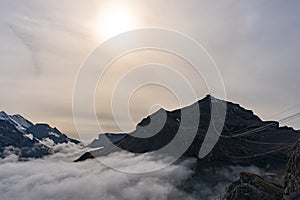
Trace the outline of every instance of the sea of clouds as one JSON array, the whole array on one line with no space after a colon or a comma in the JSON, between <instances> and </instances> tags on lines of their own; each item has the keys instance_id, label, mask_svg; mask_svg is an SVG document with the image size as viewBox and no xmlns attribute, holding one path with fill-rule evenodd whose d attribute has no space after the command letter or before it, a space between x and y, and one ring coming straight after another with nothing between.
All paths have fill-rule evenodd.
<instances>
[{"instance_id":1,"label":"sea of clouds","mask_svg":"<svg viewBox=\"0 0 300 200\"><path fill-rule=\"evenodd\" d=\"M225 188L232 180L237 178L239 170L233 169L220 171L218 176L222 177L222 181L215 185L209 185L204 181L193 182L193 186L198 190L195 192L190 192L184 189L184 185L194 173L191 168L196 160L187 160L170 165L158 171L144 174L125 173L108 167L102 164L96 159L75 163L72 161L87 150L77 145L70 143L57 145L53 147L54 154L48 157L41 159L35 159L27 161L18 161L18 157L12 154L4 159L0 159L0 189L1 199L6 200L39 200L43 199L52 200L97 200L139 200L143 199L152 200L179 199L191 200L196 199L215 199ZM163 159L158 160L149 154L136 155L126 152L117 152L107 156L110 162L119 162L119 169L124 171L135 168L140 169L154 168L167 165Z\"/></svg>"}]
</instances>

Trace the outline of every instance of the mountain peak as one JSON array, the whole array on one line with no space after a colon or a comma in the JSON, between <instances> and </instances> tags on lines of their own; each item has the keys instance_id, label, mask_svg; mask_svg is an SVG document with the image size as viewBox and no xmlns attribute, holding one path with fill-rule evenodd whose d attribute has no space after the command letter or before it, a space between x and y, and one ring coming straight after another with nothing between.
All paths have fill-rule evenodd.
<instances>
[{"instance_id":1,"label":"mountain peak","mask_svg":"<svg viewBox=\"0 0 300 200\"><path fill-rule=\"evenodd\" d=\"M3 119L3 120L9 117L8 116L6 113L7 112L2 111L0 111L0 119L4 118Z\"/></svg>"},{"instance_id":2,"label":"mountain peak","mask_svg":"<svg viewBox=\"0 0 300 200\"><path fill-rule=\"evenodd\" d=\"M33 123L24 118L20 115L8 115L6 112L2 111L0 113L0 120L2 120L8 122L13 125L16 129L23 133L25 133L25 130L33 125Z\"/></svg>"},{"instance_id":3,"label":"mountain peak","mask_svg":"<svg viewBox=\"0 0 300 200\"><path fill-rule=\"evenodd\" d=\"M167 111L164 113L156 112L145 118L138 124L136 130L128 134L120 140L114 143L118 148L127 151L134 153L140 153L153 152L158 150L170 143L177 134L179 128L185 131L186 137L182 136L183 145L186 139L190 137L190 133L194 131L197 132L189 148L184 152L183 156L192 157L198 157L202 145L212 120L211 115L211 104L226 104L226 113L224 125L217 143L206 157L201 160L201 164L206 166L205 162L214 165L230 165L234 164L247 166L250 160L253 165L269 169L276 169L284 166L287 160L286 149L282 148L282 144L289 145L293 144L295 140L299 139L300 135L294 129L287 129L279 127L277 123L267 121L263 121L250 110L245 109L238 104L218 99L208 94L206 97L189 106L171 111ZM84 160L88 158L100 156L116 150L116 148L109 147L101 150L95 150L81 157L76 161ZM192 110L199 105L200 119L198 123L198 127L192 127L188 124L182 124L182 117L188 117L187 121L196 119ZM184 110L186 116L181 116ZM219 122L215 120L214 124ZM179 141L178 145L182 145ZM276 153L273 149L277 149Z\"/></svg>"}]
</instances>

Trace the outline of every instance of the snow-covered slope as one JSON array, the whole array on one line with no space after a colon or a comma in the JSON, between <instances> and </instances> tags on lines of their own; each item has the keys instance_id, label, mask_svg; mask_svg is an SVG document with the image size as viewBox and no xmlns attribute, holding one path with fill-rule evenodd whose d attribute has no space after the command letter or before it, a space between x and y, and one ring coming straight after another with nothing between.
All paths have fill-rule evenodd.
<instances>
[{"instance_id":1,"label":"snow-covered slope","mask_svg":"<svg viewBox=\"0 0 300 200\"><path fill-rule=\"evenodd\" d=\"M53 144L57 144L62 143L72 142L76 144L80 143L80 142L74 139L70 138L66 135L62 133L56 128L55 127L53 128L51 127L47 124L35 124L26 130L26 133L30 135L31 134L35 138L42 142L42 141L47 140L52 140L53 142Z\"/></svg>"},{"instance_id":2,"label":"snow-covered slope","mask_svg":"<svg viewBox=\"0 0 300 200\"><path fill-rule=\"evenodd\" d=\"M11 115L10 118L15 121L15 122L19 124L19 126L20 126L27 129L28 128L34 125L33 124L33 123L29 121L20 115L18 114L14 115Z\"/></svg>"}]
</instances>

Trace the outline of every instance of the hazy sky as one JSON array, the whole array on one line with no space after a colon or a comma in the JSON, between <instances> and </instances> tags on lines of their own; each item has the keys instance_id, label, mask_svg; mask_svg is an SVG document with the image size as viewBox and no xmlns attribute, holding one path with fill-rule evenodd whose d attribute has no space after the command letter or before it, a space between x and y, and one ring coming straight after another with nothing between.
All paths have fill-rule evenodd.
<instances>
[{"instance_id":1,"label":"hazy sky","mask_svg":"<svg viewBox=\"0 0 300 200\"><path fill-rule=\"evenodd\" d=\"M120 25L109 17L116 16L124 11L125 15L120 17L129 25L123 29L150 27L161 27L179 31L193 38L204 46L213 58L218 66L225 85L227 99L238 103L247 108L251 109L265 120L280 119L299 112L300 108L296 107L288 112L272 117L276 114L298 104L300 97L299 61L300 45L300 1L187 1L145 1L141 0L133 1L111 1L65 0L55 1L21 0L16 1L6 0L0 0L0 91L0 109L12 114L19 113L35 122L47 122L72 136L76 137L72 115L72 94L74 81L81 64L91 51L113 34ZM164 63L184 70L194 86L198 87L197 96L201 99L207 92L202 82L197 83L198 78L188 71L188 64L177 58L166 53L148 50L125 56L112 66L109 76L104 80L103 84L106 88L106 92L97 94L96 99L97 114L108 131L117 131L115 125L112 120L110 108L105 100L112 88L111 84L121 76L125 69L138 65L151 62ZM156 86L149 86L135 94L130 105L133 120L137 122L148 113L149 108L154 104L160 104L172 110L178 106L173 96ZM300 129L299 118L286 123ZM123 85L124 91L128 85ZM167 78L176 79L171 76Z\"/></svg>"}]
</instances>

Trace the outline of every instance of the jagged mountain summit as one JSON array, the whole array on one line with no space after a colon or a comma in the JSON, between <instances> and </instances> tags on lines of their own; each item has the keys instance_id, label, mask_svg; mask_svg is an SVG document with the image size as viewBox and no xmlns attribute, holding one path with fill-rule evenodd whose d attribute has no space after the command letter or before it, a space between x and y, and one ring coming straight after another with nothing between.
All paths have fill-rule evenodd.
<instances>
[{"instance_id":1,"label":"jagged mountain summit","mask_svg":"<svg viewBox=\"0 0 300 200\"><path fill-rule=\"evenodd\" d=\"M0 157L3 158L7 156L8 154L13 153L18 155L22 158L27 158L29 157L38 158L42 157L51 153L51 147L47 145L47 141L49 144L49 140L53 144L72 142L77 144L80 143L79 141L69 138L64 134L62 134L57 128L52 128L46 124L34 124L20 115L9 115L2 111L0 113Z\"/></svg>"},{"instance_id":2,"label":"jagged mountain summit","mask_svg":"<svg viewBox=\"0 0 300 200\"><path fill-rule=\"evenodd\" d=\"M282 169L285 165L288 159L287 154L288 149L300 138L300 132L287 127L280 127L278 122L272 121L263 121L250 110L246 110L237 104L216 99L209 95L190 106L172 111L168 111L161 109L155 113L143 119L137 126L136 130L126 136L112 145L106 147L99 150L91 151L86 153L75 161L81 161L99 156L103 156L120 149L135 153L143 153L155 151L170 143L177 133L180 126L185 132L187 139L191 130L188 124L181 125L181 113L196 106L200 109L200 119L197 129L197 133L189 148L183 154L184 157L193 157L197 158L211 121L211 103L226 103L226 114L224 126L219 139L217 143L209 154L204 159L198 159L198 166L202 169L214 166L220 167L225 166L240 165L245 166L254 165L267 170L273 170ZM164 125L155 135L151 135L151 124L155 121L165 121ZM143 134L152 136L143 138L134 136ZM162 113L166 115L166 119L160 119ZM182 136L182 144L186 141ZM194 119L192 113L189 118Z\"/></svg>"}]
</instances>

